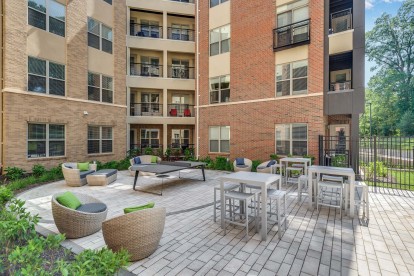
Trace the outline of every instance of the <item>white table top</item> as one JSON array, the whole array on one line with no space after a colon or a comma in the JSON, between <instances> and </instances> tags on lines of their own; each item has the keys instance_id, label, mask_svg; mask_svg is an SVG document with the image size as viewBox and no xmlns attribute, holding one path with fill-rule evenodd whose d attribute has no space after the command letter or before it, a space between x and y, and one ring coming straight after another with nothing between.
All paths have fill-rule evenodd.
<instances>
[{"instance_id":1,"label":"white table top","mask_svg":"<svg viewBox=\"0 0 414 276\"><path fill-rule=\"evenodd\" d=\"M337 167L321 166L315 165L311 165L313 166L308 167L309 172L316 172L330 174L336 174L351 175L355 175L355 173L353 169L351 168Z\"/></svg>"},{"instance_id":2,"label":"white table top","mask_svg":"<svg viewBox=\"0 0 414 276\"><path fill-rule=\"evenodd\" d=\"M221 180L228 181L238 181L249 184L259 184L259 185L264 183L267 185L277 181L281 179L280 175L264 173L250 172L241 171L239 172L233 173L226 175L220 177Z\"/></svg>"},{"instance_id":3,"label":"white table top","mask_svg":"<svg viewBox=\"0 0 414 276\"><path fill-rule=\"evenodd\" d=\"M311 159L310 158L306 158L292 157L284 157L286 158L281 158L280 161L287 162L311 162Z\"/></svg>"}]
</instances>

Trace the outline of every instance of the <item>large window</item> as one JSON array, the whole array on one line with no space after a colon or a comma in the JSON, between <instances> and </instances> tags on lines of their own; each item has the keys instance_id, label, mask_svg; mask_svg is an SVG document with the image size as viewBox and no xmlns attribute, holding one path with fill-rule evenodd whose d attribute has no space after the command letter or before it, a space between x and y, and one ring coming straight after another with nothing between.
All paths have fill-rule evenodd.
<instances>
[{"instance_id":1,"label":"large window","mask_svg":"<svg viewBox=\"0 0 414 276\"><path fill-rule=\"evenodd\" d=\"M309 15L308 0L300 0L287 5L279 6L277 9L277 26L278 28L299 22L309 19ZM303 29L296 29L295 32L307 32L307 26L304 26ZM297 35L299 34L294 34Z\"/></svg>"},{"instance_id":2,"label":"large window","mask_svg":"<svg viewBox=\"0 0 414 276\"><path fill-rule=\"evenodd\" d=\"M210 0L210 7L213 7L228 1L229 0Z\"/></svg>"},{"instance_id":3,"label":"large window","mask_svg":"<svg viewBox=\"0 0 414 276\"><path fill-rule=\"evenodd\" d=\"M89 17L88 18L88 46L104 51L108 53L112 54L112 28L111 28L96 20Z\"/></svg>"},{"instance_id":4,"label":"large window","mask_svg":"<svg viewBox=\"0 0 414 276\"><path fill-rule=\"evenodd\" d=\"M88 126L88 154L111 153L112 153L113 149L113 131L112 127L100 126Z\"/></svg>"},{"instance_id":5,"label":"large window","mask_svg":"<svg viewBox=\"0 0 414 276\"><path fill-rule=\"evenodd\" d=\"M210 56L212 56L217 55L221 53L225 53L230 51L230 25L226 25L219 28L214 29L210 31Z\"/></svg>"},{"instance_id":6,"label":"large window","mask_svg":"<svg viewBox=\"0 0 414 276\"><path fill-rule=\"evenodd\" d=\"M141 146L142 148L149 147L154 148L158 148L160 147L159 130L160 129L141 129L141 134L140 138L141 142Z\"/></svg>"},{"instance_id":7,"label":"large window","mask_svg":"<svg viewBox=\"0 0 414 276\"><path fill-rule=\"evenodd\" d=\"M99 74L88 72L88 100L98 101L102 102L113 103L113 78Z\"/></svg>"},{"instance_id":8,"label":"large window","mask_svg":"<svg viewBox=\"0 0 414 276\"><path fill-rule=\"evenodd\" d=\"M218 152L229 153L230 151L230 127L228 126L211 126L209 129L209 151L212 152Z\"/></svg>"},{"instance_id":9,"label":"large window","mask_svg":"<svg viewBox=\"0 0 414 276\"><path fill-rule=\"evenodd\" d=\"M37 158L46 157L65 156L65 125L46 124L30 123L28 125L28 141L27 154L28 158Z\"/></svg>"},{"instance_id":10,"label":"large window","mask_svg":"<svg viewBox=\"0 0 414 276\"><path fill-rule=\"evenodd\" d=\"M65 27L66 7L58 2L51 0L28 0L28 24L33 26L44 30L65 37Z\"/></svg>"},{"instance_id":11,"label":"large window","mask_svg":"<svg viewBox=\"0 0 414 276\"><path fill-rule=\"evenodd\" d=\"M32 57L28 57L28 91L54 95L65 96L65 65L58 64L53 62Z\"/></svg>"},{"instance_id":12,"label":"large window","mask_svg":"<svg viewBox=\"0 0 414 276\"><path fill-rule=\"evenodd\" d=\"M211 104L224 102L229 102L230 100L230 75L225 75L227 76L223 76L212 78L210 80L210 102Z\"/></svg>"},{"instance_id":13,"label":"large window","mask_svg":"<svg viewBox=\"0 0 414 276\"><path fill-rule=\"evenodd\" d=\"M276 125L276 154L281 155L288 155L290 154L294 156L302 156L307 154L307 124L284 124L280 125Z\"/></svg>"},{"instance_id":14,"label":"large window","mask_svg":"<svg viewBox=\"0 0 414 276\"><path fill-rule=\"evenodd\" d=\"M171 143L173 148L178 148L182 146L182 145L187 146L189 145L190 137L190 130L188 129L172 129L172 134Z\"/></svg>"},{"instance_id":15,"label":"large window","mask_svg":"<svg viewBox=\"0 0 414 276\"><path fill-rule=\"evenodd\" d=\"M306 60L296 62L278 65L276 67L276 96L283 96L303 94L307 93L308 67L308 61Z\"/></svg>"}]
</instances>

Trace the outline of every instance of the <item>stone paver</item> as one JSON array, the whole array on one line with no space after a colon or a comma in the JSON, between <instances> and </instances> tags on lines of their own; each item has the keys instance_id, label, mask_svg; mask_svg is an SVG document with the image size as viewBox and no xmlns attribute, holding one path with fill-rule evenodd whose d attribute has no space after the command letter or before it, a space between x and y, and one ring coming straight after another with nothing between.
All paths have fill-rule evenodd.
<instances>
[{"instance_id":1,"label":"stone paver","mask_svg":"<svg viewBox=\"0 0 414 276\"><path fill-rule=\"evenodd\" d=\"M380 189L376 192L370 191L370 219L368 227L360 225L358 218L352 220L345 216L341 219L336 209L323 208L318 212L307 208L307 197L297 204L296 189L291 186L282 186L287 192L288 228L280 240L277 226L268 224L268 241L261 241L260 236L251 231L247 241L244 238L245 233L241 227L228 226L226 237L219 223L213 222L213 187L219 183L217 178L227 172L206 171L207 182L175 178L165 181L163 197L131 190L133 179L128 172L120 172L117 181L105 187L96 186L70 187L61 181L38 187L18 196L25 201L29 211L39 214L42 218L38 230L44 233L58 233L52 217L50 202L52 194L68 190L80 193L92 194L108 205L108 219L123 214L123 208L153 201L159 206L166 207L168 213L164 233L157 251L148 258L131 264L127 270L138 275L380 275L414 275L414 192ZM90 236L66 242L67 246L72 246L75 253L87 248L100 248L105 245L101 231ZM140 177L139 184L156 191L161 183L150 177ZM201 178L198 171L189 171L191 177Z\"/></svg>"}]
</instances>

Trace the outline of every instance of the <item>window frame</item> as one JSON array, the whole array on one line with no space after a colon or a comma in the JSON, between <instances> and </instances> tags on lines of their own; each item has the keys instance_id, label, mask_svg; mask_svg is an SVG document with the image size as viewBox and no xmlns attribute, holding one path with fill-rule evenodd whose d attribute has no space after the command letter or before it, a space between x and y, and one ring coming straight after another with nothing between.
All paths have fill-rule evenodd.
<instances>
[{"instance_id":1,"label":"window frame","mask_svg":"<svg viewBox=\"0 0 414 276\"><path fill-rule=\"evenodd\" d=\"M187 147L190 143L190 129L173 129L175 128L171 129L171 145L176 144L178 143L175 143L175 140L177 140L180 142L178 144L181 148L181 145L183 145L187 144L183 142L186 140L188 140ZM179 136L179 138L177 139L174 137L174 132L178 132ZM188 138L185 138L185 131L188 131Z\"/></svg>"},{"instance_id":2,"label":"window frame","mask_svg":"<svg viewBox=\"0 0 414 276\"><path fill-rule=\"evenodd\" d=\"M29 159L50 158L61 158L66 156L66 124L52 123L31 122L27 122L26 133L26 157ZM37 142L35 141L41 142L39 141L44 141L45 143L45 156L41 156L31 157L29 155L29 142ZM45 125L45 139L30 139L29 136L29 125ZM63 151L64 149L64 151L63 155L58 155L54 156L54 155L50 156L50 142L54 142L55 141L63 141L64 145ZM58 139L56 138L50 139L50 127L51 125L58 126L63 126L64 130L64 138L62 139Z\"/></svg>"},{"instance_id":3,"label":"window frame","mask_svg":"<svg viewBox=\"0 0 414 276\"><path fill-rule=\"evenodd\" d=\"M215 125L217 126L209 126L209 131L208 135L209 143L208 142L209 148L209 153L222 153L229 154L230 152L230 141L231 137L230 126L219 126ZM211 139L211 129L213 129L214 128L218 128L219 132L218 131L219 138L218 140L214 139ZM221 138L221 134L222 128L228 128L228 134L229 138L228 140L222 139ZM229 145L229 150L228 152L224 151L221 151L222 148L221 143L223 141L228 141ZM211 141L218 141L218 151L212 151L211 148Z\"/></svg>"},{"instance_id":4,"label":"window frame","mask_svg":"<svg viewBox=\"0 0 414 276\"><path fill-rule=\"evenodd\" d=\"M87 154L90 155L109 154L113 154L114 152L114 128L113 126L97 125L87 125ZM91 127L98 127L99 129L99 138L97 139L90 139L88 135L89 129ZM90 153L89 150L89 141L99 141L99 152ZM103 152L102 149L103 141L110 141L112 142L111 149L112 149L111 152ZM104 128L110 128L111 130L111 139L103 139L103 134L102 136L103 131L101 130Z\"/></svg>"},{"instance_id":5,"label":"window frame","mask_svg":"<svg viewBox=\"0 0 414 276\"><path fill-rule=\"evenodd\" d=\"M46 10L45 12L41 11L29 6L29 0L26 1L27 7L27 8L45 15L45 29L32 25L29 22L29 13L28 11L27 18L27 25L43 30L52 34L57 35L62 37L66 37L66 23L67 13L66 15L67 10L66 8L67 6L57 1L53 0L45 0L45 6ZM64 7L65 16L65 20L63 21L60 19L50 15L49 10L49 2L51 2L51 1L55 2L55 3ZM53 17L54 19L64 23L64 33L63 35L52 32L50 32L50 27L49 23L50 23L49 17Z\"/></svg>"},{"instance_id":6,"label":"window frame","mask_svg":"<svg viewBox=\"0 0 414 276\"><path fill-rule=\"evenodd\" d=\"M231 24L227 24L222 26L209 30L209 55L210 57L226 53L230 53L231 49ZM211 50L211 44L212 46L211 38L211 34L217 29L219 30L219 34L220 38L219 38L218 42L213 42L215 43L213 44L218 43L219 46L217 54L212 55ZM223 39L222 35L222 29L228 27L229 27L229 37L225 39ZM229 44L228 51L224 52L222 50L222 44L224 40L229 40Z\"/></svg>"},{"instance_id":7,"label":"window frame","mask_svg":"<svg viewBox=\"0 0 414 276\"><path fill-rule=\"evenodd\" d=\"M223 75L210 78L209 79L209 104L217 104L230 102L231 88L231 81L230 74L226 75ZM221 88L222 80L223 77L228 77L229 79L229 86L227 89L223 89ZM227 101L221 101L221 95L223 90L229 90L229 100ZM218 90L213 90L211 89L212 87L211 83L213 79L218 79ZM216 102L212 102L211 99L211 93L213 92L217 92L218 94L218 101Z\"/></svg>"},{"instance_id":8,"label":"window frame","mask_svg":"<svg viewBox=\"0 0 414 276\"><path fill-rule=\"evenodd\" d=\"M218 4L214 5L211 5L211 0L209 0L209 8L212 8L220 5L224 3L230 1L228 0L218 0Z\"/></svg>"},{"instance_id":9,"label":"window frame","mask_svg":"<svg viewBox=\"0 0 414 276\"><path fill-rule=\"evenodd\" d=\"M147 147L152 147L153 144L150 142L153 140L158 140L158 147L159 149L161 145L160 142L160 129L152 128L141 128L140 131L140 144L142 148L142 139L146 139L148 140L148 144ZM153 131L157 132L157 138L152 138L150 134L147 139L142 137L142 132L144 129L145 133L149 133L149 134L153 132Z\"/></svg>"},{"instance_id":10,"label":"window frame","mask_svg":"<svg viewBox=\"0 0 414 276\"><path fill-rule=\"evenodd\" d=\"M88 85L87 83L88 89L88 101L98 102L105 103L113 104L114 102L114 79L112 76L108 76L103 74L97 73L90 71L88 71ZM103 90L109 90L103 88L103 77L110 78L112 79L112 89L109 91L112 91L112 100L111 102L103 101L103 93L102 95ZM89 87L98 88L99 88L99 93L100 98L99 101L94 100L89 98ZM99 77L99 87L95 86L89 85L89 74L98 75Z\"/></svg>"},{"instance_id":11,"label":"window frame","mask_svg":"<svg viewBox=\"0 0 414 276\"><path fill-rule=\"evenodd\" d=\"M275 154L279 154L277 150L277 127L280 126L284 127L289 126L289 140L280 139L282 140L280 141L289 141L289 151L286 155L292 155L293 149L293 142L301 142L306 141L306 154L308 154L309 150L309 128L308 123L289 123L285 124L275 124ZM293 139L293 126L306 126L306 139ZM285 154L280 153L280 155L285 155Z\"/></svg>"},{"instance_id":12,"label":"window frame","mask_svg":"<svg viewBox=\"0 0 414 276\"><path fill-rule=\"evenodd\" d=\"M92 47L93 48L104 52L109 54L113 54L113 28L92 17L87 16L89 17L87 18L88 22L88 27L87 31L88 35L88 47ZM99 35L98 35L94 33L90 32L89 27L89 20L93 20L94 21L98 24L99 30ZM89 44L89 34L96 36L98 36L99 40L99 48L94 47ZM103 37L103 26L111 30L112 35L111 40L107 40L109 39ZM103 40L111 42L111 51L109 52L103 49L103 45L102 40Z\"/></svg>"},{"instance_id":13,"label":"window frame","mask_svg":"<svg viewBox=\"0 0 414 276\"><path fill-rule=\"evenodd\" d=\"M302 59L304 60L299 60L286 63L278 64L276 65L275 70L275 97L279 98L280 97L296 96L309 94L309 88L308 90L309 84L309 59ZM306 61L306 77L298 77L294 78L293 75L293 69L295 63L303 62ZM278 80L277 77L278 66L284 66L286 65L289 64L289 79L286 79ZM289 80L289 94L287 95L278 95L278 92L277 88L278 82L281 82ZM298 91L294 94L293 88L293 84L294 80L302 79L306 79L306 90L302 90ZM282 93L284 92L279 92ZM297 93L300 92L302 93Z\"/></svg>"},{"instance_id":14,"label":"window frame","mask_svg":"<svg viewBox=\"0 0 414 276\"><path fill-rule=\"evenodd\" d=\"M67 65L56 62L36 57L30 56L28 56L27 61L27 91L33 93L37 93L41 94L50 95L61 97L65 97L66 95L66 66ZM43 61L45 61L46 65L46 74L45 76L32 73L29 72L29 59L31 58ZM29 75L31 75L37 77L42 77L46 79L45 93L36 91L29 90ZM50 94L50 79L54 80L63 81L64 83L64 88L63 95L54 94ZM50 76L50 63L52 63L58 65L63 66L64 72L64 80L53 77Z\"/></svg>"}]
</instances>

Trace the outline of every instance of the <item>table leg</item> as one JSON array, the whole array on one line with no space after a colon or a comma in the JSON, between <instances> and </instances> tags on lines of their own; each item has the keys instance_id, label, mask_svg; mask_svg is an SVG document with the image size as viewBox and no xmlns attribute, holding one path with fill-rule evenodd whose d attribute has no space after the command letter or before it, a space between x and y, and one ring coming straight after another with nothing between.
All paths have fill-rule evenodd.
<instances>
[{"instance_id":1,"label":"table leg","mask_svg":"<svg viewBox=\"0 0 414 276\"><path fill-rule=\"evenodd\" d=\"M139 173L138 169L135 174L134 181L133 190L137 190L135 189L138 178Z\"/></svg>"},{"instance_id":2,"label":"table leg","mask_svg":"<svg viewBox=\"0 0 414 276\"><path fill-rule=\"evenodd\" d=\"M205 176L204 165L202 165L201 168L203 177L203 181L205 181Z\"/></svg>"},{"instance_id":3,"label":"table leg","mask_svg":"<svg viewBox=\"0 0 414 276\"><path fill-rule=\"evenodd\" d=\"M222 179L220 182L220 196L221 202L220 200L221 217L221 226L224 230L225 226L225 220L224 222L225 214L225 204L224 187L224 182Z\"/></svg>"},{"instance_id":4,"label":"table leg","mask_svg":"<svg viewBox=\"0 0 414 276\"><path fill-rule=\"evenodd\" d=\"M313 190L312 183L313 185L312 177L312 173L309 173L308 176L308 194L309 206L309 210L313 210Z\"/></svg>"},{"instance_id":5,"label":"table leg","mask_svg":"<svg viewBox=\"0 0 414 276\"><path fill-rule=\"evenodd\" d=\"M350 182L349 186L350 192L350 198L349 196L350 202L350 207L349 214L350 218L353 218L354 216L355 200L354 201L355 195L355 175L352 175L350 178Z\"/></svg>"},{"instance_id":6,"label":"table leg","mask_svg":"<svg viewBox=\"0 0 414 276\"><path fill-rule=\"evenodd\" d=\"M261 192L261 206L262 210L261 214L262 226L261 232L263 241L266 241L267 237L267 188L265 184L263 182Z\"/></svg>"}]
</instances>

